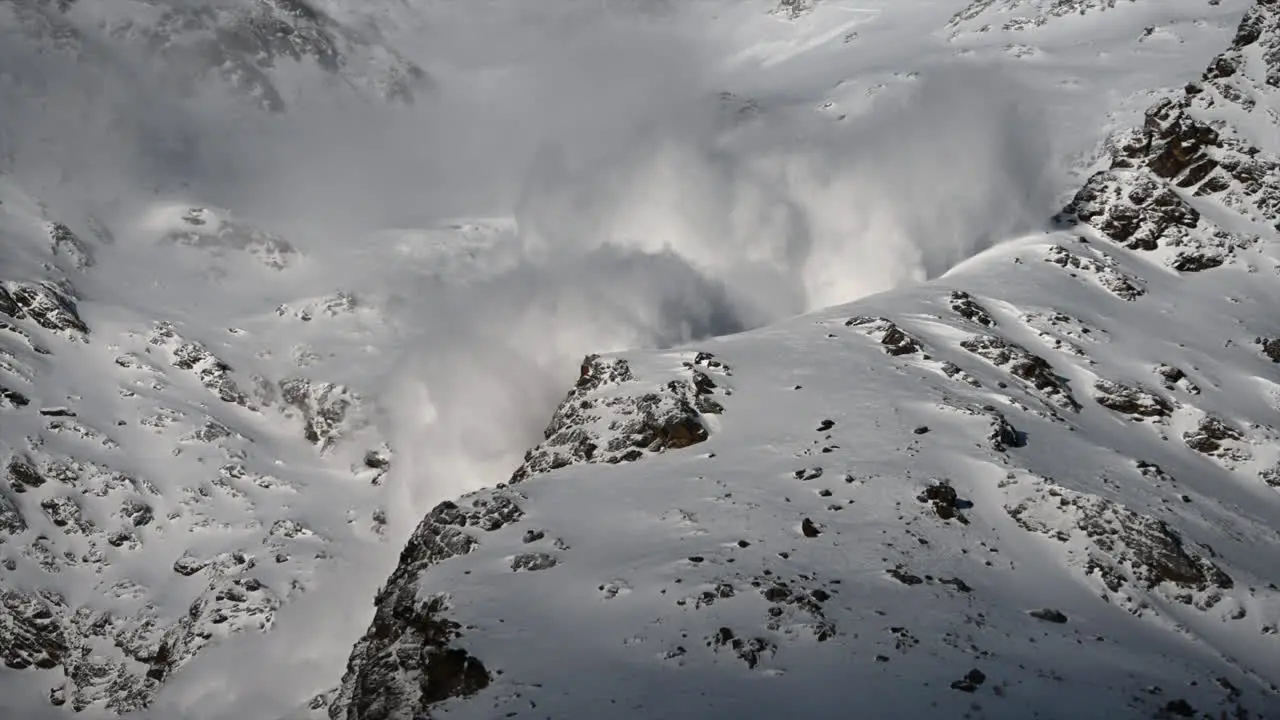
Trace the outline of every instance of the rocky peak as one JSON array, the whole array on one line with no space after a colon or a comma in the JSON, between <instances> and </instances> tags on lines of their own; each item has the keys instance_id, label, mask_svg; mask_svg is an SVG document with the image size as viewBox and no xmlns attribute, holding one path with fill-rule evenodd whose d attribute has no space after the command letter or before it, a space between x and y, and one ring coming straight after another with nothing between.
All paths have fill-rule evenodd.
<instances>
[{"instance_id":1,"label":"rocky peak","mask_svg":"<svg viewBox=\"0 0 1280 720\"><path fill-rule=\"evenodd\" d=\"M1184 272L1204 271L1233 260L1239 251L1276 232L1280 200L1280 163L1274 138L1280 124L1275 115L1258 107L1259 100L1273 101L1280 85L1280 14L1273 2L1259 2L1245 15L1230 47L1212 60L1200 81L1188 84L1180 94L1157 101L1146 112L1144 126L1119 135L1111 145L1110 168L1093 175L1063 211L1062 221L1083 221L1126 248L1157 253L1173 269ZM1227 226L1205 216L1196 206L1210 199L1231 209L1241 221ZM1249 122L1234 122L1232 113L1245 113Z\"/></svg>"}]
</instances>

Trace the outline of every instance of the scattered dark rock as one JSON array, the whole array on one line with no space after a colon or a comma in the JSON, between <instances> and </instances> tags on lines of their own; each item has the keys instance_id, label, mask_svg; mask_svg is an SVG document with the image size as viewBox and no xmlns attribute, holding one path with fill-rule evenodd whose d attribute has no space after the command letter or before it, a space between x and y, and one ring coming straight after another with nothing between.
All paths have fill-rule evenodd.
<instances>
[{"instance_id":1,"label":"scattered dark rock","mask_svg":"<svg viewBox=\"0 0 1280 720\"><path fill-rule=\"evenodd\" d=\"M850 327L857 327L872 338L878 338L885 352L893 357L919 353L924 349L919 341L885 318L874 318L863 316L857 316L846 321L845 326Z\"/></svg>"},{"instance_id":2,"label":"scattered dark rock","mask_svg":"<svg viewBox=\"0 0 1280 720\"><path fill-rule=\"evenodd\" d=\"M28 458L15 454L10 460L6 469L10 486L14 492L23 493L30 489L37 488L45 484L46 480L35 467L34 463Z\"/></svg>"},{"instance_id":3,"label":"scattered dark rock","mask_svg":"<svg viewBox=\"0 0 1280 720\"><path fill-rule=\"evenodd\" d=\"M1047 608L1029 611L1028 613L1031 617L1048 622L1058 624L1062 624L1068 622L1067 616L1058 610Z\"/></svg>"},{"instance_id":4,"label":"scattered dark rock","mask_svg":"<svg viewBox=\"0 0 1280 720\"><path fill-rule=\"evenodd\" d=\"M759 637L744 640L736 635L730 628L722 627L709 638L706 644L718 650L725 647L731 648L740 659L751 669L756 668L761 660L766 655L771 656L776 653L777 646L765 638Z\"/></svg>"},{"instance_id":5,"label":"scattered dark rock","mask_svg":"<svg viewBox=\"0 0 1280 720\"><path fill-rule=\"evenodd\" d=\"M1243 436L1241 432L1228 424L1221 418L1211 415L1203 418L1195 430L1185 432L1183 436L1184 442L1192 449L1205 454L1216 454L1223 450L1223 442L1242 440Z\"/></svg>"},{"instance_id":6,"label":"scattered dark rock","mask_svg":"<svg viewBox=\"0 0 1280 720\"><path fill-rule=\"evenodd\" d=\"M946 520L956 519L963 524L968 524L969 520L958 510L971 507L971 503L958 498L955 489L945 482L938 482L929 486L917 497L917 501L930 503L932 508L939 518Z\"/></svg>"},{"instance_id":7,"label":"scattered dark rock","mask_svg":"<svg viewBox=\"0 0 1280 720\"><path fill-rule=\"evenodd\" d=\"M1030 385L1057 405L1074 411L1079 409L1079 404L1073 397L1064 380L1056 375L1047 361L1016 344L992 335L981 335L968 338L960 343L961 347L985 359L998 367L1006 368L1009 373Z\"/></svg>"},{"instance_id":8,"label":"scattered dark rock","mask_svg":"<svg viewBox=\"0 0 1280 720\"><path fill-rule=\"evenodd\" d=\"M923 579L900 568L887 569L887 574L902 583L909 586L919 585L923 583Z\"/></svg>"},{"instance_id":9,"label":"scattered dark rock","mask_svg":"<svg viewBox=\"0 0 1280 720\"><path fill-rule=\"evenodd\" d=\"M971 593L973 588L960 578L955 577L953 578L940 578L938 582L952 587L956 590L963 593Z\"/></svg>"},{"instance_id":10,"label":"scattered dark rock","mask_svg":"<svg viewBox=\"0 0 1280 720\"><path fill-rule=\"evenodd\" d=\"M806 517L802 520L801 527L801 531L804 537L809 538L815 538L821 535L821 529L812 520Z\"/></svg>"},{"instance_id":11,"label":"scattered dark rock","mask_svg":"<svg viewBox=\"0 0 1280 720\"><path fill-rule=\"evenodd\" d=\"M951 309L962 317L985 327L995 327L996 323L987 310L975 301L969 293L961 291L952 291L949 298Z\"/></svg>"},{"instance_id":12,"label":"scattered dark rock","mask_svg":"<svg viewBox=\"0 0 1280 720\"><path fill-rule=\"evenodd\" d=\"M1097 403L1113 411L1135 417L1152 418L1170 417L1174 408L1166 399L1144 388L1127 386L1120 383L1099 378L1094 385L1095 393L1094 398Z\"/></svg>"},{"instance_id":13,"label":"scattered dark rock","mask_svg":"<svg viewBox=\"0 0 1280 720\"><path fill-rule=\"evenodd\" d=\"M522 553L515 556L511 562L511 569L514 571L538 571L548 569L554 567L558 562L556 557L547 553Z\"/></svg>"},{"instance_id":14,"label":"scattered dark rock","mask_svg":"<svg viewBox=\"0 0 1280 720\"><path fill-rule=\"evenodd\" d=\"M1255 341L1261 348L1264 355L1274 363L1280 363L1280 338L1266 338L1258 337Z\"/></svg>"},{"instance_id":15,"label":"scattered dark rock","mask_svg":"<svg viewBox=\"0 0 1280 720\"><path fill-rule=\"evenodd\" d=\"M0 401L9 406L17 408L25 407L30 404L30 400L26 396L19 392L2 386L0 386Z\"/></svg>"},{"instance_id":16,"label":"scattered dark rock","mask_svg":"<svg viewBox=\"0 0 1280 720\"><path fill-rule=\"evenodd\" d=\"M1026 530L1044 534L1064 542L1079 536L1087 539L1091 547L1085 569L1087 574L1096 573L1108 590L1118 593L1130 581L1146 591L1167 583L1177 589L1207 594L1201 602L1214 602L1215 591L1233 587L1232 579L1208 559L1189 551L1180 535L1161 519L1135 512L1107 499L1050 485L1046 490L1006 510ZM1196 601L1190 592L1178 592L1173 598L1189 604ZM1063 529L1064 519L1074 526Z\"/></svg>"},{"instance_id":17,"label":"scattered dark rock","mask_svg":"<svg viewBox=\"0 0 1280 720\"><path fill-rule=\"evenodd\" d=\"M996 452L1005 452L1010 448L1020 448L1025 446L1026 442L1025 435L1016 429L1003 414L993 408L987 412L991 419L990 429L986 438L989 447Z\"/></svg>"},{"instance_id":18,"label":"scattered dark rock","mask_svg":"<svg viewBox=\"0 0 1280 720\"><path fill-rule=\"evenodd\" d=\"M919 426L913 429L913 434L920 435L927 434L930 430L929 426Z\"/></svg>"},{"instance_id":19,"label":"scattered dark rock","mask_svg":"<svg viewBox=\"0 0 1280 720\"><path fill-rule=\"evenodd\" d=\"M37 283L12 283L9 287L13 303L18 309L17 313L11 315L16 318L28 317L45 329L57 332L70 332L81 336L89 334L88 327L79 316L77 306L69 290L49 281Z\"/></svg>"}]
</instances>

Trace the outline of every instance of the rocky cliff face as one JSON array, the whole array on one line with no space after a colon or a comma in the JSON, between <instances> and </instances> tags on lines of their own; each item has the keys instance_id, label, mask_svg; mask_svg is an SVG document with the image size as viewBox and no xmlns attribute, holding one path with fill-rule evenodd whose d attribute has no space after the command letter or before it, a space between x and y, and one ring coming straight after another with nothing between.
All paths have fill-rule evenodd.
<instances>
[{"instance_id":1,"label":"rocky cliff face","mask_svg":"<svg viewBox=\"0 0 1280 720\"><path fill-rule=\"evenodd\" d=\"M1275 232L1280 204L1280 165L1274 152L1264 150L1276 131L1275 102L1280 83L1280 10L1274 2L1260 2L1246 15L1229 49L1214 58L1200 80L1188 84L1181 94L1161 100L1147 110L1144 126L1116 137L1110 148L1110 168L1093 175L1064 211L1063 220L1085 222L1127 248L1155 253L1170 268L1184 272L1201 271L1234 261L1242 250Z\"/></svg>"},{"instance_id":2,"label":"rocky cliff face","mask_svg":"<svg viewBox=\"0 0 1280 720\"><path fill-rule=\"evenodd\" d=\"M335 720L430 716L438 709L460 717L735 717L804 711L828 717L855 704L881 716L913 716L964 707L991 717L1022 717L1028 709L1108 717L1264 716L1277 705L1280 593L1269 574L1280 553L1274 379L1277 283L1275 65L1280 33L1274 0L1263 0L1247 14L1229 50L1215 58L1203 79L1150 109L1146 125L1115 140L1107 169L1090 178L1059 219L1065 227L994 250L941 280L708 344L705 350L586 358L579 380L509 484L436 507L419 526L376 604L376 620L352 653L340 691L316 701ZM1095 7L1056 3L1048 16Z\"/></svg>"}]
</instances>

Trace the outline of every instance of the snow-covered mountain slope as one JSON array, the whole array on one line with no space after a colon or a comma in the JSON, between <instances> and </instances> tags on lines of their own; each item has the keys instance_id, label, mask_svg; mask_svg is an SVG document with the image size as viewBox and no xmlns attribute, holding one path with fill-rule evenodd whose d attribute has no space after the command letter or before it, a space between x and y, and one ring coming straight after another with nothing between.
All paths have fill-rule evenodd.
<instances>
[{"instance_id":1,"label":"snow-covered mountain slope","mask_svg":"<svg viewBox=\"0 0 1280 720\"><path fill-rule=\"evenodd\" d=\"M128 0L112 3L83 0L6 0L0 4L0 24L9 43L36 44L90 66L130 62L129 54L141 52L159 57L176 82L194 92L209 78L219 78L269 111L284 111L296 90L289 75L326 74L341 84L384 99L411 102L426 84L426 72L387 45L376 26L361 16L361 9L338 3L308 0L219 0L193 3L182 0Z\"/></svg>"},{"instance_id":2,"label":"snow-covered mountain slope","mask_svg":"<svg viewBox=\"0 0 1280 720\"><path fill-rule=\"evenodd\" d=\"M1237 222L1241 208L1267 213L1245 176L1228 180L1218 212L1164 175L1159 159L1185 116L1216 120L1177 100L1161 115L1163 135L1140 151L1100 143L1116 127L1141 123L1142 111L1162 88L1181 87L1228 41L1248 3L1121 3L1103 13L1057 17L1011 43L1002 33L956 33L957 0L673 3L248 2L247 0L0 2L0 717L273 717L302 702L303 715L393 716L397 709L485 688L473 701L432 707L487 717L532 699L554 717L645 696L635 715L703 714L691 693L742 704L843 693L867 651L891 632L923 649L870 668L946 677L945 688L976 666L991 680L963 680L978 691L1097 662L1142 668L1165 689L1159 701L1211 706L1206 684L1219 676L1240 689L1239 704L1257 709L1268 702L1259 679L1274 621L1267 363L1270 230ZM1172 182L1207 222L1251 235L1233 245L1234 259L1185 283L1161 264L1176 251L1171 234L1154 252L1112 248L1100 221L998 247L929 285L916 284L1007 238L1043 227L1095 170L1110 192L1121 183ZM1015 636L1049 628L1023 610L1064 612L1080 640L1058 665L929 661L956 616ZM1250 146L1274 150L1265 72L1251 45L1233 84L1255 104L1203 152L1230 173ZM586 352L681 345L714 335L767 326L685 349L590 358L549 434L524 460ZM1033 645L979 638L985 651L1026 658L1077 636L1037 636ZM1145 615L1139 621L1098 610L1101 572L1113 604ZM786 319L844 300L907 287L846 308ZM579 661L555 650L564 637L588 637ZM1136 679L1096 700L1126 702ZM1207 81L1204 97L1227 98L1228 85ZM1232 533L1257 535L1247 557Z\"/></svg>"},{"instance_id":3,"label":"snow-covered mountain slope","mask_svg":"<svg viewBox=\"0 0 1280 720\"><path fill-rule=\"evenodd\" d=\"M76 710L97 706L119 713L144 707L160 684L210 642L245 629L268 630L279 607L308 588L331 543L375 531L376 488L390 457L375 438L358 446L368 419L360 398L330 375L315 350L271 341L273 328L308 321L358 327L360 309L348 294L246 320L243 327L211 327L209 313L196 320L183 316L179 293L165 310L101 304L100 298L127 299L115 284L133 282L108 252L96 263L95 250L112 250L88 220L71 225L49 219L45 210L1 178L0 224L4 229L3 345L4 427L3 619L0 649L22 690ZM203 269L219 267L207 254L226 253L225 262L249 270L257 283L294 271L298 253L281 239L245 228L202 209L176 213L150 248L149 273L159 268L155 253L196 254ZM142 278L154 298L159 277Z\"/></svg>"},{"instance_id":4,"label":"snow-covered mountain slope","mask_svg":"<svg viewBox=\"0 0 1280 720\"><path fill-rule=\"evenodd\" d=\"M1110 169L1092 177L1061 218L1066 227L1005 242L927 283L682 349L586 357L578 381L508 484L440 504L419 525L377 601L375 619L352 653L341 687L310 709L348 720L399 717L761 717L774 715L912 717L1270 717L1280 708L1280 534L1277 351L1280 254L1271 199L1278 186L1274 42L1280 41L1280 17L1269 0L1250 10L1228 50L1212 60L1204 82L1151 108L1147 126L1116 141Z\"/></svg>"}]
</instances>

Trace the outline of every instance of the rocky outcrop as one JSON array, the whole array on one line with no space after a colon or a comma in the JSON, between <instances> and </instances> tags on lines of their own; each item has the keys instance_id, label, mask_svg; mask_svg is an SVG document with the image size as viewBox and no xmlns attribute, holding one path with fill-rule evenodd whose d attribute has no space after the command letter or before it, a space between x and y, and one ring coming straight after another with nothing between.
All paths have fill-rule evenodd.
<instances>
[{"instance_id":1,"label":"rocky outcrop","mask_svg":"<svg viewBox=\"0 0 1280 720\"><path fill-rule=\"evenodd\" d=\"M280 396L287 414L300 416L303 426L303 436L310 443L320 448L322 452L330 449L342 438L349 418L360 405L360 398L341 385L313 382L305 378L290 378L279 382Z\"/></svg>"},{"instance_id":2,"label":"rocky outcrop","mask_svg":"<svg viewBox=\"0 0 1280 720\"><path fill-rule=\"evenodd\" d=\"M402 717L428 717L431 704L450 698L469 695L484 689L492 677L486 667L457 643L462 636L461 625L448 619L448 596L439 593L422 598L419 585L422 574L431 566L473 550L480 541L479 536L520 520L524 516L515 492L502 492L489 497L479 496L463 503L442 502L423 519L402 551L398 566L375 599L375 616L370 628L352 650L340 688L328 706L331 720L389 720Z\"/></svg>"},{"instance_id":3,"label":"rocky outcrop","mask_svg":"<svg viewBox=\"0 0 1280 720\"><path fill-rule=\"evenodd\" d=\"M679 377L656 386L641 384L624 358L606 359L596 355L587 356L581 364L579 380L555 412L544 433L545 440L527 453L523 463L510 477L513 484L535 475L578 463L607 463L632 462L648 454L684 448L705 441L709 435L701 420L701 415L722 413L722 407L716 399L724 391L711 376L728 374L729 369L708 353L696 353Z\"/></svg>"},{"instance_id":4,"label":"rocky outcrop","mask_svg":"<svg viewBox=\"0 0 1280 720\"><path fill-rule=\"evenodd\" d=\"M62 334L71 339L83 339L89 332L89 328L80 317L73 292L69 284L46 281L36 282L12 281L5 284L7 292L0 299L0 312L18 320L29 319L42 328Z\"/></svg>"},{"instance_id":5,"label":"rocky outcrop","mask_svg":"<svg viewBox=\"0 0 1280 720\"><path fill-rule=\"evenodd\" d=\"M1060 245L1053 245L1046 251L1045 260L1062 268L1076 277L1082 274L1090 278L1105 290L1125 300L1132 301L1147 294L1139 280L1121 271L1114 259L1105 254L1090 250L1094 257L1073 252Z\"/></svg>"},{"instance_id":6,"label":"rocky outcrop","mask_svg":"<svg viewBox=\"0 0 1280 720\"><path fill-rule=\"evenodd\" d=\"M1003 369L1041 395L1045 400L1058 407L1074 411L1080 408L1065 381L1054 372L1052 366L1045 360L1017 344L995 335L976 335L961 341L960 347L986 360L995 366Z\"/></svg>"},{"instance_id":7,"label":"rocky outcrop","mask_svg":"<svg viewBox=\"0 0 1280 720\"><path fill-rule=\"evenodd\" d=\"M967 30L986 32L996 29L1009 32L1021 31L1042 26L1056 18L1072 15L1082 15L1114 9L1119 0L972 0L968 5L956 13L947 24L954 35Z\"/></svg>"},{"instance_id":8,"label":"rocky outcrop","mask_svg":"<svg viewBox=\"0 0 1280 720\"><path fill-rule=\"evenodd\" d=\"M965 319L987 328L995 327L997 324L988 311L967 292L957 290L950 293L949 304L952 310Z\"/></svg>"},{"instance_id":9,"label":"rocky outcrop","mask_svg":"<svg viewBox=\"0 0 1280 720\"><path fill-rule=\"evenodd\" d=\"M1233 580L1205 556L1194 551L1179 533L1162 520L1132 510L1105 498L1067 489L1042 480L1035 483L1032 491L1017 502L1006 506L1006 511L1024 530L1045 535L1063 543L1070 562L1086 575L1096 578L1120 603L1136 607L1142 605L1140 593L1158 590L1171 599L1205 608L1217 603L1223 591L1233 587Z\"/></svg>"},{"instance_id":10,"label":"rocky outcrop","mask_svg":"<svg viewBox=\"0 0 1280 720\"><path fill-rule=\"evenodd\" d=\"M895 357L908 355L923 354L924 348L921 342L888 319L862 316L857 316L846 321L844 326L855 328L866 336L879 341L885 353Z\"/></svg>"},{"instance_id":11,"label":"rocky outcrop","mask_svg":"<svg viewBox=\"0 0 1280 720\"><path fill-rule=\"evenodd\" d=\"M1147 418L1167 418L1173 413L1173 406L1169 401L1148 389L1126 385L1118 382L1100 378L1094 382L1094 400L1100 405L1113 411L1136 419Z\"/></svg>"},{"instance_id":12,"label":"rocky outcrop","mask_svg":"<svg viewBox=\"0 0 1280 720\"><path fill-rule=\"evenodd\" d=\"M1230 48L1213 59L1200 81L1189 84L1178 96L1161 99L1147 110L1144 126L1117 137L1110 146L1110 168L1093 175L1067 206L1059 219L1087 223L1109 238L1132 250L1160 251L1169 267L1182 272L1205 271L1231 261L1239 250L1255 243L1259 235L1222 227L1192 207L1192 198L1211 198L1256 224L1258 230L1274 237L1280 205L1280 160L1255 144L1266 139L1249 137L1247 126L1234 126L1222 120L1224 110L1252 111L1261 97L1272 95L1280 88L1280 10L1270 1L1258 2L1242 21ZM1273 115L1267 122L1274 131L1277 121Z\"/></svg>"},{"instance_id":13,"label":"rocky outcrop","mask_svg":"<svg viewBox=\"0 0 1280 720\"><path fill-rule=\"evenodd\" d=\"M231 375L233 369L200 342L188 341L178 334L172 322L158 322L148 340L151 345L168 349L173 367L191 372L197 376L202 385L219 397L222 401L246 407L250 406L249 398L239 387Z\"/></svg>"}]
</instances>

